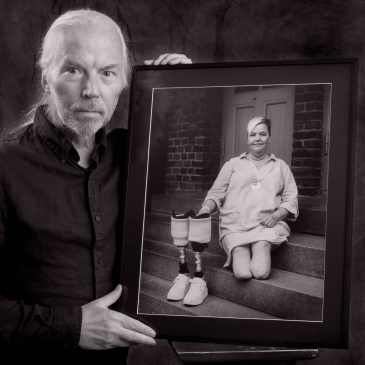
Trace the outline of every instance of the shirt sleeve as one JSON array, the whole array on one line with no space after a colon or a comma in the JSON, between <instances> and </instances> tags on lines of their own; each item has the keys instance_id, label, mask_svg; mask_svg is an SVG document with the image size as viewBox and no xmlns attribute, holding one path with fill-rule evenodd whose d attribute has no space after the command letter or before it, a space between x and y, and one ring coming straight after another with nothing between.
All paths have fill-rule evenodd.
<instances>
[{"instance_id":1,"label":"shirt sleeve","mask_svg":"<svg viewBox=\"0 0 365 365\"><path fill-rule=\"evenodd\" d=\"M285 209L290 213L286 219L291 220L296 220L299 214L298 205L298 192L296 183L293 175L289 167L286 163L282 162L281 165L281 169L284 182L284 186L281 195L281 200L280 207Z\"/></svg>"},{"instance_id":2,"label":"shirt sleeve","mask_svg":"<svg viewBox=\"0 0 365 365\"><path fill-rule=\"evenodd\" d=\"M213 200L215 203L218 210L221 206L225 197L229 184L233 169L233 158L223 165L216 179L211 188L208 192L203 204L208 200Z\"/></svg>"},{"instance_id":3,"label":"shirt sleeve","mask_svg":"<svg viewBox=\"0 0 365 365\"><path fill-rule=\"evenodd\" d=\"M51 344L49 345L65 348L75 348L78 346L81 329L81 307L59 307L51 308L35 304L26 304L22 301L12 300L6 298L0 295L0 338L2 343L13 344L30 343Z\"/></svg>"},{"instance_id":4,"label":"shirt sleeve","mask_svg":"<svg viewBox=\"0 0 365 365\"><path fill-rule=\"evenodd\" d=\"M82 314L81 307L57 307L53 308L39 305L35 303L30 304L20 300L15 300L7 298L0 292L0 343L4 344L13 345L20 343L49 344L53 346L64 348L73 348L78 346L81 330L81 324ZM0 258L5 244L6 235L7 211L5 200L0 189Z\"/></svg>"}]
</instances>

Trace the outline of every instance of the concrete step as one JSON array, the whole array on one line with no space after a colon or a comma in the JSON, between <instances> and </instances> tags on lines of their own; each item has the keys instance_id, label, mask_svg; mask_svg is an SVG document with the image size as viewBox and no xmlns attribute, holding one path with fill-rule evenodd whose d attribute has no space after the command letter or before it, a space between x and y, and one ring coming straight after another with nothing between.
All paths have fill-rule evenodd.
<instances>
[{"instance_id":1,"label":"concrete step","mask_svg":"<svg viewBox=\"0 0 365 365\"><path fill-rule=\"evenodd\" d=\"M292 229L298 232L319 235L325 235L326 221L326 209L327 201L326 197L299 197L299 209L300 213L296 222L289 222ZM184 213L191 209L198 212L205 197L207 192L205 191L199 191L197 192L182 192L159 194L153 195L151 198L151 211L156 212L170 214L173 209L178 213Z\"/></svg>"},{"instance_id":2,"label":"concrete step","mask_svg":"<svg viewBox=\"0 0 365 365\"><path fill-rule=\"evenodd\" d=\"M278 269L273 268L268 280L257 280L239 281L235 279L231 271L221 268L225 257L209 252L204 252L203 261L204 275L207 282L210 294L241 305L282 318L294 320L311 320L316 321L322 319L323 280ZM178 253L174 245L149 240L145 240L142 261L142 272L171 281L177 276L179 264ZM187 249L187 258L190 273L194 273L194 257L192 251Z\"/></svg>"},{"instance_id":3,"label":"concrete step","mask_svg":"<svg viewBox=\"0 0 365 365\"><path fill-rule=\"evenodd\" d=\"M248 307L231 302L213 295L209 293L203 304L198 306L185 306L182 301L167 301L166 295L171 286L171 281L155 276L149 274L143 273L141 277L141 282L138 313L177 315L203 316L222 317L245 318L268 319L279 319L277 317L258 311Z\"/></svg>"},{"instance_id":4,"label":"concrete step","mask_svg":"<svg viewBox=\"0 0 365 365\"><path fill-rule=\"evenodd\" d=\"M284 244L273 250L272 256L273 260L272 266L274 267L289 271L320 278L324 278L325 238L322 236L309 235L295 232L290 237L289 242ZM147 213L145 223L145 238L167 243L172 243L170 220L170 215L162 213ZM206 251L225 257L225 252L219 245L218 221L213 217L212 232L212 240Z\"/></svg>"}]
</instances>

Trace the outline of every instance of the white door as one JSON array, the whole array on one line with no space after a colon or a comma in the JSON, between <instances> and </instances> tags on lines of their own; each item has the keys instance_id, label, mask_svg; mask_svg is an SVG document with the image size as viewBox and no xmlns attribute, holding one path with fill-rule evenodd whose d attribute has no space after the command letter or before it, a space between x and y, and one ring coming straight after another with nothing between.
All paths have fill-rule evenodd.
<instances>
[{"instance_id":1,"label":"white door","mask_svg":"<svg viewBox=\"0 0 365 365\"><path fill-rule=\"evenodd\" d=\"M278 157L286 161L290 167L292 154L294 103L294 86L284 86L276 87L259 87L254 90L229 88L224 90L223 108L222 139L222 145L221 162L222 164L231 158L239 155L247 150L247 124L249 120L256 116L264 116L272 120L271 140L269 151L273 153Z\"/></svg>"}]
</instances>

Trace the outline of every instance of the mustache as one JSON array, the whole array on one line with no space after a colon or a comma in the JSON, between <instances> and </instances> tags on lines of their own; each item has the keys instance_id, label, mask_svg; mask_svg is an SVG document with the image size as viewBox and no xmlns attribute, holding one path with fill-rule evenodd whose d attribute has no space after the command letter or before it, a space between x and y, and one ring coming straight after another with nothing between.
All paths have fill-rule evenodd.
<instances>
[{"instance_id":1,"label":"mustache","mask_svg":"<svg viewBox=\"0 0 365 365\"><path fill-rule=\"evenodd\" d=\"M95 101L90 101L88 102L78 102L69 107L70 111L75 112L96 112L103 113L105 110L103 105L102 104Z\"/></svg>"}]
</instances>

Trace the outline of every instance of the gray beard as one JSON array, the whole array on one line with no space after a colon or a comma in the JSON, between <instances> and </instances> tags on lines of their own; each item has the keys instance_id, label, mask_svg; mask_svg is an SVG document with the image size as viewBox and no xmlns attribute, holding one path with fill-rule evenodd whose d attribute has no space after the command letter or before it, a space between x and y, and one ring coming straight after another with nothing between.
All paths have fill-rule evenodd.
<instances>
[{"instance_id":1,"label":"gray beard","mask_svg":"<svg viewBox=\"0 0 365 365\"><path fill-rule=\"evenodd\" d=\"M96 120L90 120L84 121L80 119L76 118L71 114L63 117L63 119L60 118L64 126L79 136L83 138L88 139L97 133L97 131L104 127L108 123L101 118Z\"/></svg>"},{"instance_id":2,"label":"gray beard","mask_svg":"<svg viewBox=\"0 0 365 365\"><path fill-rule=\"evenodd\" d=\"M84 139L88 139L94 136L97 132L97 131L106 126L110 118L105 117L101 117L96 119L86 118L80 118L71 111L61 107L56 106L52 100L51 102L47 103L47 114L53 124L57 127L61 129L65 128L69 131L76 134Z\"/></svg>"}]
</instances>

